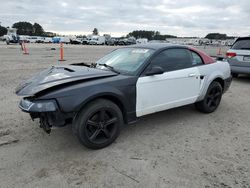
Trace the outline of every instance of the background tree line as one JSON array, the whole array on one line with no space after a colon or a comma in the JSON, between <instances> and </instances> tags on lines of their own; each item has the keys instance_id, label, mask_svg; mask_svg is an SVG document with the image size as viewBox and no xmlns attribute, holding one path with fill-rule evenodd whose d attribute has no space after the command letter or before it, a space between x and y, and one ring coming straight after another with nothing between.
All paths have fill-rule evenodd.
<instances>
[{"instance_id":1,"label":"background tree line","mask_svg":"<svg viewBox=\"0 0 250 188\"><path fill-rule=\"evenodd\" d=\"M165 40L167 38L177 38L177 36L171 35L163 35L158 31L152 31L140 30L136 30L132 32L131 32L126 36L129 37L135 37L136 39L141 38L147 38L149 40ZM236 37L234 36L227 36L227 34L215 33L208 33L205 38L211 39L222 40L229 39L233 39Z\"/></svg>"},{"instance_id":2,"label":"background tree line","mask_svg":"<svg viewBox=\"0 0 250 188\"><path fill-rule=\"evenodd\" d=\"M43 28L40 24L36 23L32 24L29 22L17 22L12 25L12 28L16 28L17 30L17 34L21 35L38 36L48 36L53 37L51 36L56 36L56 34L51 32L45 32ZM175 38L178 36L170 35L163 35L158 31L137 30L136 30L131 32L126 36L129 37L135 37L136 39L141 38L146 38L149 40L164 40L167 38ZM232 39L236 37L231 36L227 36L226 34L216 33L208 33L205 38L212 39L222 40L227 39ZM2 36L6 34L7 32L7 28L0 25L0 36ZM99 33L97 28L94 28L93 32L91 32L95 35L98 35Z\"/></svg>"},{"instance_id":3,"label":"background tree line","mask_svg":"<svg viewBox=\"0 0 250 188\"><path fill-rule=\"evenodd\" d=\"M236 37L232 36L227 36L227 34L215 33L211 33L207 34L205 38L211 39L222 40L229 39L233 39Z\"/></svg>"},{"instance_id":4,"label":"background tree line","mask_svg":"<svg viewBox=\"0 0 250 188\"><path fill-rule=\"evenodd\" d=\"M54 36L57 34L50 32L45 32L43 28L40 24L36 23L32 24L29 22L17 22L12 25L12 28L16 28L17 30L17 34L20 35L38 36ZM7 34L7 28L9 27L6 28L2 26L0 26L0 36Z\"/></svg>"},{"instance_id":5,"label":"background tree line","mask_svg":"<svg viewBox=\"0 0 250 188\"><path fill-rule=\"evenodd\" d=\"M28 35L33 36L35 35L40 36L44 36L45 33L44 30L40 24L36 23L33 24L33 25L29 22L17 22L12 25L12 28L16 28L17 30L17 34L22 35Z\"/></svg>"},{"instance_id":6,"label":"background tree line","mask_svg":"<svg viewBox=\"0 0 250 188\"><path fill-rule=\"evenodd\" d=\"M7 28L4 27L0 25L0 36L2 36L6 34L7 32Z\"/></svg>"},{"instance_id":7,"label":"background tree line","mask_svg":"<svg viewBox=\"0 0 250 188\"><path fill-rule=\"evenodd\" d=\"M135 37L136 39L141 38L147 38L149 40L165 40L167 38L177 38L177 36L169 35L161 35L159 31L152 31L140 30L136 30L131 32L126 36L129 37Z\"/></svg>"}]
</instances>

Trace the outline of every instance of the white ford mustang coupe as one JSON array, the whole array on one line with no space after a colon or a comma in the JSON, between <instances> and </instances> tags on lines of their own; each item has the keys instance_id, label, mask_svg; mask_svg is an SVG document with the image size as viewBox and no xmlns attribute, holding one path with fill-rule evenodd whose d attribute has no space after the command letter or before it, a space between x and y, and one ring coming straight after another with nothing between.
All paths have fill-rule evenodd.
<instances>
[{"instance_id":1,"label":"white ford mustang coupe","mask_svg":"<svg viewBox=\"0 0 250 188\"><path fill-rule=\"evenodd\" d=\"M216 110L220 103L222 95L229 87L231 82L231 73L229 64L225 61L217 61L204 53L190 47L170 44L154 44L150 43L148 44L131 46L117 49L102 58L95 63L90 65L83 63L54 67L44 70L18 86L16 89L16 94L24 97L18 105L23 111L29 113L32 119L40 118L40 125L46 132L50 133L52 126L60 127L68 124L72 124L73 130L82 144L89 148L98 149L105 147L112 143L118 137L122 124L129 124L135 122L139 117L161 111L189 104L195 104L198 110L205 113L210 113Z\"/></svg>"}]
</instances>

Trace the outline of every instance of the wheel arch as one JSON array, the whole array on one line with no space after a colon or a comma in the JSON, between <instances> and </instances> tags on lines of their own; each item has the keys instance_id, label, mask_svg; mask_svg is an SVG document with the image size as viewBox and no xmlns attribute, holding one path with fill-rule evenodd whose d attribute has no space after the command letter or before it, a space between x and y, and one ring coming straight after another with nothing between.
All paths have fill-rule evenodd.
<instances>
[{"instance_id":1,"label":"wheel arch","mask_svg":"<svg viewBox=\"0 0 250 188\"><path fill-rule=\"evenodd\" d=\"M211 83L215 81L221 84L223 91L224 93L225 86L225 82L223 78L221 78L223 77L218 75L213 77L212 76L209 78L207 78L201 92L199 97L198 98L196 102L198 102L204 99L205 96L209 87L211 84Z\"/></svg>"},{"instance_id":2,"label":"wheel arch","mask_svg":"<svg viewBox=\"0 0 250 188\"><path fill-rule=\"evenodd\" d=\"M220 78L222 77L218 77L213 80L212 81L210 84L215 81L219 83L220 83L221 86L223 91L224 91L224 85L225 87L224 79Z\"/></svg>"},{"instance_id":3,"label":"wheel arch","mask_svg":"<svg viewBox=\"0 0 250 188\"><path fill-rule=\"evenodd\" d=\"M123 117L124 124L128 122L127 113L127 108L125 104L125 101L119 96L113 93L99 93L101 94L94 95L85 100L77 107L76 112L77 110L76 117L82 109L88 104L93 101L97 100L98 99L105 99L110 101L116 104L120 109L122 113Z\"/></svg>"}]
</instances>

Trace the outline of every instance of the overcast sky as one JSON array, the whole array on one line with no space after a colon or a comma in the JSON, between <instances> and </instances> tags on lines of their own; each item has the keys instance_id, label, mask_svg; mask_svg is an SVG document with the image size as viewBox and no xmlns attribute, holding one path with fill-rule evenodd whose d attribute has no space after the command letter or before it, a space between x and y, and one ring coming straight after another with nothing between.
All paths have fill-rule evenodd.
<instances>
[{"instance_id":1,"label":"overcast sky","mask_svg":"<svg viewBox=\"0 0 250 188\"><path fill-rule=\"evenodd\" d=\"M91 32L95 26L102 33L110 33L114 36L124 35L133 30L157 30L164 34L170 34L180 36L198 36L202 37L211 32L218 32L225 33L229 35L241 36L250 35L250 0L181 0L177 1L171 0L120 0L41 0L37 1L31 0L0 0L0 21L2 26L11 26L14 22L21 21L28 21L32 23L36 22L42 25L46 31L51 31L63 34L86 34Z\"/></svg>"}]
</instances>

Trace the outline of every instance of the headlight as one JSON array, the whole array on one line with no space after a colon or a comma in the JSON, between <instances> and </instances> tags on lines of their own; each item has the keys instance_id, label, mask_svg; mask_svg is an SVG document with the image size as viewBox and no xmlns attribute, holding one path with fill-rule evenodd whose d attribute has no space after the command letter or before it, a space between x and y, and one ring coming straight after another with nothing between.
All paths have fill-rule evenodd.
<instances>
[{"instance_id":1,"label":"headlight","mask_svg":"<svg viewBox=\"0 0 250 188\"><path fill-rule=\"evenodd\" d=\"M53 100L46 100L32 101L32 102L26 99L22 99L20 102L19 107L25 111L34 112L52 112L57 110L57 105L55 101Z\"/></svg>"}]
</instances>

